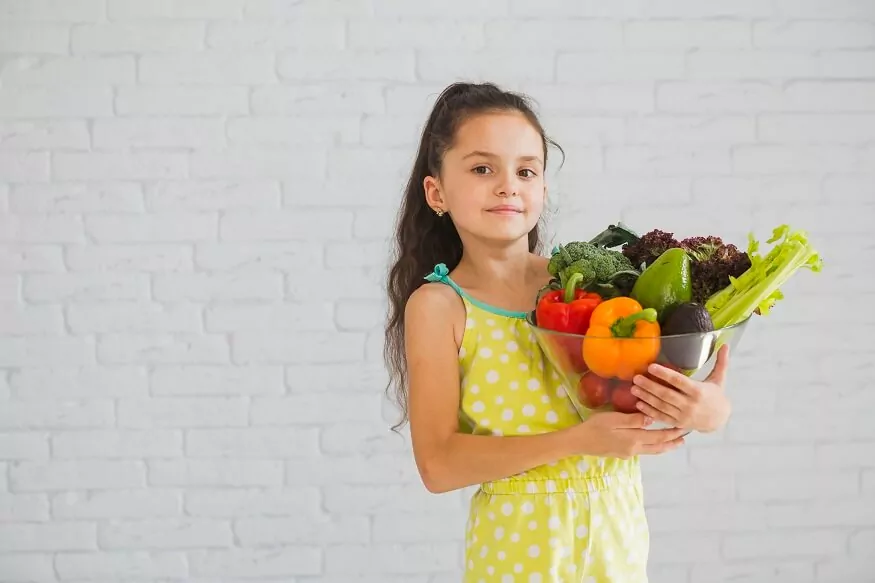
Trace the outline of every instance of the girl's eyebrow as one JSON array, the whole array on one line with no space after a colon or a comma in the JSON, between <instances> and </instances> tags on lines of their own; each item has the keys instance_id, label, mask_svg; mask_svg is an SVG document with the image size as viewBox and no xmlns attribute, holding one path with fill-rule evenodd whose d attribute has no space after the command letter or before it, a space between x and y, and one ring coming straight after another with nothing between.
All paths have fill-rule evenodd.
<instances>
[{"instance_id":1,"label":"girl's eyebrow","mask_svg":"<svg viewBox=\"0 0 875 583\"><path fill-rule=\"evenodd\" d=\"M466 159L470 157L481 156L489 158L494 158L498 155L485 151L479 150L475 150L465 155L462 159ZM535 155L528 155L524 156L520 156L519 159L521 161L536 161L539 163L543 164L543 163L540 157Z\"/></svg>"}]
</instances>

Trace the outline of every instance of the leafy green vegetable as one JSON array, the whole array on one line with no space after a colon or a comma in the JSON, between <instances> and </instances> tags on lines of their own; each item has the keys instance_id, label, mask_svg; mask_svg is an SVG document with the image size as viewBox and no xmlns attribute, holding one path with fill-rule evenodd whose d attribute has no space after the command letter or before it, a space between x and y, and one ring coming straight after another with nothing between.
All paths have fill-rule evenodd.
<instances>
[{"instance_id":1,"label":"leafy green vegetable","mask_svg":"<svg viewBox=\"0 0 875 583\"><path fill-rule=\"evenodd\" d=\"M576 241L555 247L548 266L549 273L554 276L558 287L564 288L570 276L578 273L582 275L580 287L606 295L613 295L619 292L614 286L622 276L628 276L633 280L641 274L620 251L613 250L585 241ZM630 278L624 278L623 283L628 287Z\"/></svg>"},{"instance_id":2,"label":"leafy green vegetable","mask_svg":"<svg viewBox=\"0 0 875 583\"><path fill-rule=\"evenodd\" d=\"M822 272L823 263L821 255L811 245L805 232L800 230L793 230L785 224L774 228L772 237L766 243L778 243L763 257L759 252L759 242L750 233L747 253L751 261L751 267L737 277L730 277L730 284L707 299L705 306L711 315L714 326L717 329L739 323L754 313L766 316L773 306L784 297L780 287L800 269L808 269L813 272Z\"/></svg>"}]
</instances>

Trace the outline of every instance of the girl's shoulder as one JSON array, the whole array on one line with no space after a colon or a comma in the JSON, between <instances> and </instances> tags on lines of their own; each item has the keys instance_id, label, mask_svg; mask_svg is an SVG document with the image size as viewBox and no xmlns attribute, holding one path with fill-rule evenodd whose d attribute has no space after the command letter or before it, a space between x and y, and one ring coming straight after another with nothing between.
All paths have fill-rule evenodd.
<instances>
[{"instance_id":1,"label":"girl's shoulder","mask_svg":"<svg viewBox=\"0 0 875 583\"><path fill-rule=\"evenodd\" d=\"M408 299L405 308L405 316L406 326L423 326L436 333L443 329L452 328L457 345L461 344L461 335L458 331L463 330L466 318L466 309L462 300L459 296L451 287L439 282L426 282L415 290Z\"/></svg>"}]
</instances>

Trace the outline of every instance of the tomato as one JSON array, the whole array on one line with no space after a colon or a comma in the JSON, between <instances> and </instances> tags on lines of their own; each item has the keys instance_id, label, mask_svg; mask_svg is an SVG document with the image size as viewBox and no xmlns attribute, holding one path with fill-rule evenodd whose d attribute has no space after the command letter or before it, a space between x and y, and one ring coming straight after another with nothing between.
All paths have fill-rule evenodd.
<instances>
[{"instance_id":1,"label":"tomato","mask_svg":"<svg viewBox=\"0 0 875 583\"><path fill-rule=\"evenodd\" d=\"M578 337L559 337L555 340L562 353L563 360L572 371L578 374L586 372L588 370L582 355L582 340Z\"/></svg>"},{"instance_id":2,"label":"tomato","mask_svg":"<svg viewBox=\"0 0 875 583\"><path fill-rule=\"evenodd\" d=\"M618 381L617 385L614 389L611 395L611 403L614 409L619 412L628 413L638 412L637 405L639 398L632 394L631 390L633 385L632 381Z\"/></svg>"},{"instance_id":3,"label":"tomato","mask_svg":"<svg viewBox=\"0 0 875 583\"><path fill-rule=\"evenodd\" d=\"M586 406L592 409L596 409L601 407L608 403L610 397L611 381L601 377L590 371L582 376L579 382L578 391L581 402Z\"/></svg>"}]
</instances>

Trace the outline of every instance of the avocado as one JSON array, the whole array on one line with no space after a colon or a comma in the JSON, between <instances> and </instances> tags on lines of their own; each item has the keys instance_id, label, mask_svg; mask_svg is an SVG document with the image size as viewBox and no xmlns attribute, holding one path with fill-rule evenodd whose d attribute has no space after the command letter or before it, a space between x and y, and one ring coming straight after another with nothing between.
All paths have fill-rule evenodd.
<instances>
[{"instance_id":1,"label":"avocado","mask_svg":"<svg viewBox=\"0 0 875 583\"><path fill-rule=\"evenodd\" d=\"M645 308L654 308L657 312L657 319L661 325L665 320L665 312L670 308L677 305L690 302L692 297L691 258L683 248L671 248L664 252L639 275L629 295Z\"/></svg>"},{"instance_id":2,"label":"avocado","mask_svg":"<svg viewBox=\"0 0 875 583\"><path fill-rule=\"evenodd\" d=\"M712 354L716 338L713 324L710 314L703 305L690 302L674 305L667 310L665 323L662 327L662 352L666 359L672 364L684 370L695 370L702 366Z\"/></svg>"}]
</instances>

